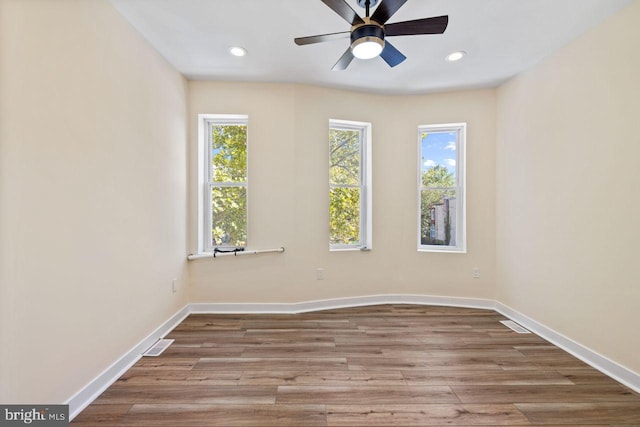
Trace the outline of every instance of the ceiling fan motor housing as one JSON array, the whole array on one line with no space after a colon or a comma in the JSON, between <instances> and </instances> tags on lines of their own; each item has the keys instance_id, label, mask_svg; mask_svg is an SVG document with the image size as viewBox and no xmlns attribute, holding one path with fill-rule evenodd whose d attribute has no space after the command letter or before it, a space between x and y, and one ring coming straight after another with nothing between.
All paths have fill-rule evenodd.
<instances>
[{"instance_id":1,"label":"ceiling fan motor housing","mask_svg":"<svg viewBox=\"0 0 640 427\"><path fill-rule=\"evenodd\" d=\"M351 46L352 50L357 46L362 43L369 42L375 42L384 47L384 32L383 28L379 25L373 24L364 24L354 29L351 33Z\"/></svg>"}]
</instances>

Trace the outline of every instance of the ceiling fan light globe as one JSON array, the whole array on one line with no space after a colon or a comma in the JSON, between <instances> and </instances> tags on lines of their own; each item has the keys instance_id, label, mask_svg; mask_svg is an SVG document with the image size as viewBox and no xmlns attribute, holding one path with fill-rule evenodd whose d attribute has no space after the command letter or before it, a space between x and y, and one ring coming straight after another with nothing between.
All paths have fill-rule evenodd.
<instances>
[{"instance_id":1,"label":"ceiling fan light globe","mask_svg":"<svg viewBox=\"0 0 640 427\"><path fill-rule=\"evenodd\" d=\"M384 40L377 37L364 37L354 41L351 45L351 49L353 54L356 58L363 59L371 59L379 56L384 48Z\"/></svg>"}]
</instances>

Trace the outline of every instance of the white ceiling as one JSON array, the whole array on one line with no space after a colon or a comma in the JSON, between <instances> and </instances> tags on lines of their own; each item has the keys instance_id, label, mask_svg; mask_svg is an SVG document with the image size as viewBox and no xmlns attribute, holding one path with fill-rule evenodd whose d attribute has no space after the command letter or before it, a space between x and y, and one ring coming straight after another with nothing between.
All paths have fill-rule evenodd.
<instances>
[{"instance_id":1,"label":"white ceiling","mask_svg":"<svg viewBox=\"0 0 640 427\"><path fill-rule=\"evenodd\" d=\"M449 14L449 25L444 35L399 36L390 38L394 46L407 56L407 60L392 69L380 58L365 60L355 59L346 71L330 71L332 67L348 46L350 40L344 39L304 46L294 45L293 38L349 30L350 25L319 0L111 0L114 5L149 42L184 75L191 79L304 83L382 93L407 94L495 86L532 66L634 0L410 0L390 19L388 23ZM444 60L446 54L463 49L468 55L462 60L453 64ZM243 46L249 54L239 59L227 53L230 46ZM346 0L361 17L365 11L357 5L355 0Z\"/></svg>"}]
</instances>

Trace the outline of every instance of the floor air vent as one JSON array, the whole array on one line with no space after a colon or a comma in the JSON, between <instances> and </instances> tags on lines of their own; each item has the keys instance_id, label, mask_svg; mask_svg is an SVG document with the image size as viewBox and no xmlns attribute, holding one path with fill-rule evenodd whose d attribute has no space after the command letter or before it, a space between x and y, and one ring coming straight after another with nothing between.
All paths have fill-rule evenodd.
<instances>
[{"instance_id":1,"label":"floor air vent","mask_svg":"<svg viewBox=\"0 0 640 427\"><path fill-rule=\"evenodd\" d=\"M526 334L531 333L531 332L515 322L510 320L504 320L499 322L516 332L522 334Z\"/></svg>"},{"instance_id":2,"label":"floor air vent","mask_svg":"<svg viewBox=\"0 0 640 427\"><path fill-rule=\"evenodd\" d=\"M145 356L158 356L164 352L175 340L171 339L160 339L142 355Z\"/></svg>"}]
</instances>

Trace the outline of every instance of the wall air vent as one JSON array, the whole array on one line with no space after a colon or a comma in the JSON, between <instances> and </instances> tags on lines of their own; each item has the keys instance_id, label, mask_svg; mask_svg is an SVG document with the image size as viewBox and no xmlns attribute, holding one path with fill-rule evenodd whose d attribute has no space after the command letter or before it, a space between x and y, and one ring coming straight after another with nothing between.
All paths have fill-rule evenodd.
<instances>
[{"instance_id":1,"label":"wall air vent","mask_svg":"<svg viewBox=\"0 0 640 427\"><path fill-rule=\"evenodd\" d=\"M152 346L145 352L144 351L143 356L158 356L164 352L175 340L171 339L160 339Z\"/></svg>"},{"instance_id":2,"label":"wall air vent","mask_svg":"<svg viewBox=\"0 0 640 427\"><path fill-rule=\"evenodd\" d=\"M504 320L499 322L516 332L520 334L526 334L531 333L531 332L515 322L510 320Z\"/></svg>"}]
</instances>

